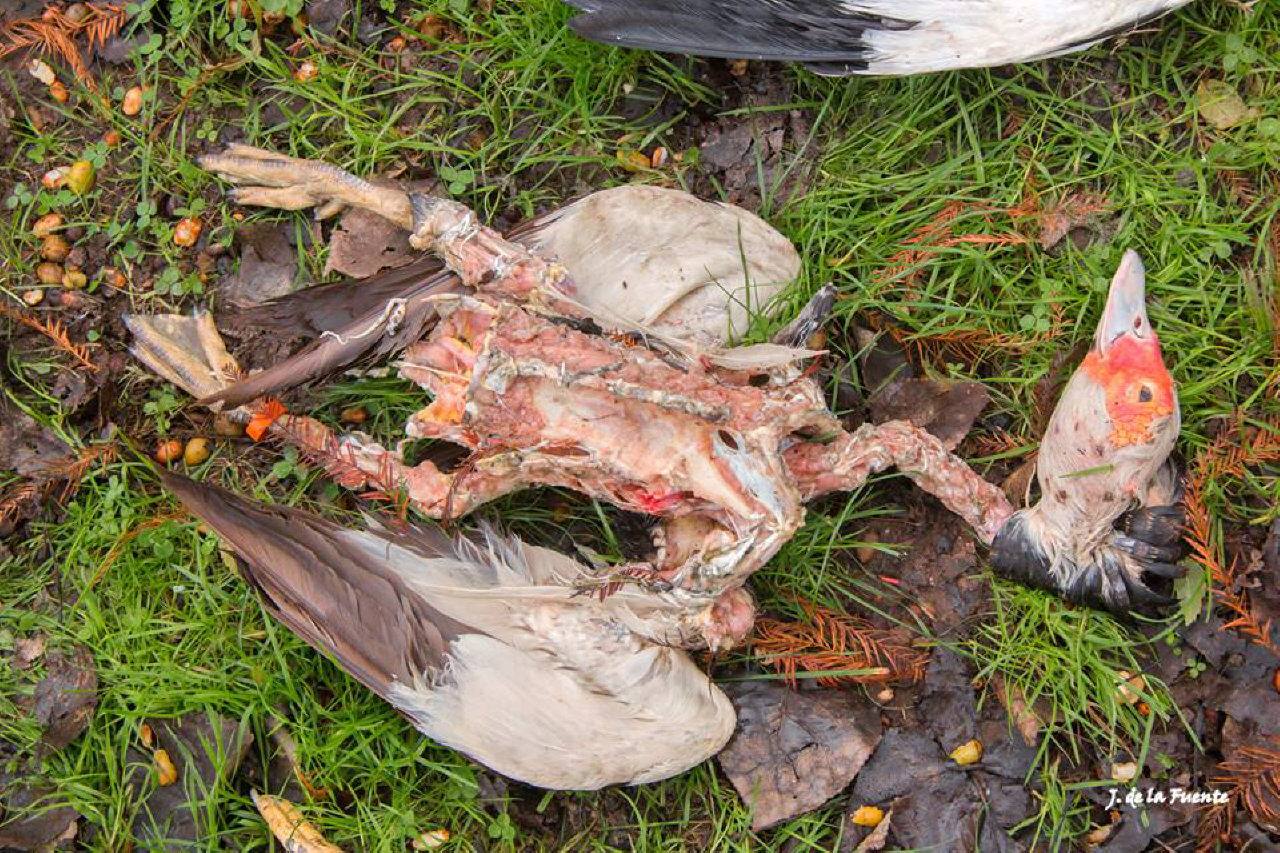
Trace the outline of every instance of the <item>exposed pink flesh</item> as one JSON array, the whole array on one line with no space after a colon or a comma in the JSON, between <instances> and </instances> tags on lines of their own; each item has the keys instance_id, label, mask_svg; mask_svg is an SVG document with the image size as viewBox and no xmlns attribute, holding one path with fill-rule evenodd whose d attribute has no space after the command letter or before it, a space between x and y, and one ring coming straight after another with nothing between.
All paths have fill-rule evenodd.
<instances>
[{"instance_id":1,"label":"exposed pink flesh","mask_svg":"<svg viewBox=\"0 0 1280 853\"><path fill-rule=\"evenodd\" d=\"M668 578L689 590L718 595L708 632L733 639L749 630L753 606L739 587L748 575L762 566L803 522L802 501L830 491L853 488L893 464L969 521L987 542L1012 511L1004 496L928 435L901 421L846 434L827 408L817 383L803 376L771 372L757 385L753 373L674 363L659 352L612 337L587 334L548 317L583 320L581 311L564 297L573 287L564 270L478 224L470 211L454 202L436 200L413 242L438 253L477 293L440 304L443 319L426 339L405 350L401 373L433 394L433 403L410 419L409 435L444 439L474 450L472 458L448 475L428 462L409 468L397 454L357 436L339 442L317 421L285 418L277 428L321 458L328 454L335 477L356 487L404 491L419 510L435 517L464 514L482 502L531 484L569 487L630 510L665 518L656 562L632 567L634 575ZM827 443L803 440L801 434L826 436Z\"/></svg>"}]
</instances>

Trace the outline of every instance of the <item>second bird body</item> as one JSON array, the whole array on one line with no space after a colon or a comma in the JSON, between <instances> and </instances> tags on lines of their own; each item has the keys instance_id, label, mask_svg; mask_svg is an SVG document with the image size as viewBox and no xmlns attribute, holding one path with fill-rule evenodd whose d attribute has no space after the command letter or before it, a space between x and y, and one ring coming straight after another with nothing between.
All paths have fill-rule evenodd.
<instances>
[{"instance_id":1,"label":"second bird body","mask_svg":"<svg viewBox=\"0 0 1280 853\"><path fill-rule=\"evenodd\" d=\"M584 12L571 22L576 32L609 44L704 56L802 62L823 74L905 75L960 68L985 67L1035 60L1081 50L1185 4L1187 0L865 0L568 0Z\"/></svg>"}]
</instances>

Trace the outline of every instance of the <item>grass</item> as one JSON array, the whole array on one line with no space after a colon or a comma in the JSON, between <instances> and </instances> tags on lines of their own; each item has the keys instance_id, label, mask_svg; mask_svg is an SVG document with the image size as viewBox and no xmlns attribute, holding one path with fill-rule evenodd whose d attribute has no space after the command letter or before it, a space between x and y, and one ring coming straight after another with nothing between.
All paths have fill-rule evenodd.
<instances>
[{"instance_id":1,"label":"grass","mask_svg":"<svg viewBox=\"0 0 1280 853\"><path fill-rule=\"evenodd\" d=\"M1035 447L1036 385L1058 353L1091 334L1110 274L1124 248L1137 248L1148 262L1151 315L1181 392L1184 454L1191 457L1242 410L1257 421L1276 414L1276 272L1280 247L1280 194L1273 165L1280 156L1280 32L1275 16L1204 0L1161 22L1158 34L1015 70L974 71L901 80L824 80L792 70L792 104L813 116L814 175L803 193L782 199L775 184L759 186L763 213L798 244L806 265L789 305L830 279L842 289L833 329L873 311L908 331L932 356L937 373L981 377L1022 453ZM488 217L526 217L585 190L638 179L687 185L698 176L694 153L661 172L630 173L618 166L619 149L682 148L684 116L718 112L722 96L697 81L682 62L582 43L562 27L568 11L554 0L484 4L427 0L396 4L401 30L427 11L445 16L461 36L404 67L377 45L346 39L296 57L212 0L141 2L134 22L159 34L99 85L115 98L135 82L151 88L141 119L128 119L75 86L69 104L40 103L65 119L42 132L15 121L13 145L0 158L0 299L34 288L34 218L56 209L103 251L100 262L128 273L130 308L161 312L204 300L205 284L170 237L177 216L194 213L220 243L241 226L193 158L234 124L249 142L368 173L401 165L444 177L453 193ZM387 707L267 618L221 557L215 541L187 521L164 521L116 547L124 534L173 509L141 464L126 457L92 472L65 511L33 524L0 571L0 644L37 630L93 649L102 688L91 728L69 749L43 759L43 769L94 828L92 849L122 849L139 799L127 783L126 755L142 719L208 709L248 722L263 740L269 714L286 719L310 778L344 798L307 804L307 815L347 849L401 851L414 834L440 826L478 846L558 845L582 849L829 849L842 832L839 802L758 836L730 785L707 765L660 785L594 794L548 794L536 804L560 834L534 833L489 803L469 762L420 738ZM1115 699L1116 672L1142 670L1143 638L1103 614L1068 609L1040 593L997 584L991 614L963 646L985 679L996 675L1056 709L1033 785L1042 792L1033 830L1049 847L1067 846L1090 825L1061 760L1090 747L1140 754L1154 725L1179 725L1162 684L1148 683L1148 717ZM860 570L856 555L867 520L896 509L880 483L824 504L754 584L765 606L787 613L787 592L833 607L901 612L892 592ZM1030 187L1046 202L1086 189L1108 197L1110 237L1043 250L1034 243L945 245L919 264L893 273L906 243L959 201L955 235L1035 235L1032 225L1001 213L1025 200ZM508 498L484 510L524 534L549 540L568 531L610 559L620 557L618 517L573 495L546 493ZM263 498L331 506L314 473L266 451L223 448L197 472ZM48 387L63 356L43 344L28 352L7 351L7 393L74 444L91 440ZM332 387L318 401L329 416L356 402L370 408L370 429L385 437L416 403L401 384L378 380ZM265 849L270 845L247 797L231 788L216 791L209 848ZM1259 521L1280 499L1274 476L1213 484L1211 509L1221 517ZM1196 88L1205 76L1228 80L1261 116L1227 132L1206 126L1197 114ZM151 413L126 412L128 433L146 442L164 417L178 434L192 427L136 368L119 394L157 403ZM39 188L43 170L83 157L98 164L98 186L83 198ZM19 678L0 671L0 737L30 751L39 732L13 704ZM16 72L0 72L0 98L24 108L37 102ZM320 245L304 254L305 271L318 276L326 254ZM293 74L305 56L318 76L302 83ZM124 138L113 150L98 140L110 127ZM301 236L311 227L301 214L291 220Z\"/></svg>"}]
</instances>

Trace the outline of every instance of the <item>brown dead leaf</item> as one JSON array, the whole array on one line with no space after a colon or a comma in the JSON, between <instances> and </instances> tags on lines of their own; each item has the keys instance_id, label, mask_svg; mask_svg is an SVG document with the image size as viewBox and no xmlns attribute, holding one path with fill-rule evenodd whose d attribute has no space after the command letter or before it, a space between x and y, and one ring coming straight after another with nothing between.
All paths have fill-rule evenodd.
<instances>
[{"instance_id":1,"label":"brown dead leaf","mask_svg":"<svg viewBox=\"0 0 1280 853\"><path fill-rule=\"evenodd\" d=\"M947 758L933 735L915 728L888 729L876 750L860 772L849 797L848 810L867 804L891 804L893 820L890 836L894 848L948 851L1015 851L1027 848L1009 837L1009 831L1023 821L1032 810L1032 802L1023 780L1037 752L1007 738L1007 720L984 720L980 725L981 739L991 747L980 763L963 769Z\"/></svg>"},{"instance_id":2,"label":"brown dead leaf","mask_svg":"<svg viewBox=\"0 0 1280 853\"><path fill-rule=\"evenodd\" d=\"M0 396L0 471L11 471L22 477L29 477L42 473L50 464L62 461L70 454L70 449L53 433Z\"/></svg>"},{"instance_id":3,"label":"brown dead leaf","mask_svg":"<svg viewBox=\"0 0 1280 853\"><path fill-rule=\"evenodd\" d=\"M838 793L855 777L882 737L879 718L873 707L858 700L858 693L830 690L795 692L779 682L743 682L724 685L738 715L737 732L717 760L753 813L752 828L757 831L821 806Z\"/></svg>"},{"instance_id":4,"label":"brown dead leaf","mask_svg":"<svg viewBox=\"0 0 1280 853\"><path fill-rule=\"evenodd\" d=\"M888 332L876 332L860 327L855 327L854 334L859 351L859 362L858 367L864 390L867 395L873 395L891 386L916 376L905 350Z\"/></svg>"},{"instance_id":5,"label":"brown dead leaf","mask_svg":"<svg viewBox=\"0 0 1280 853\"><path fill-rule=\"evenodd\" d=\"M253 742L253 735L245 725L210 712L193 714L174 720L151 719L144 723L151 729L158 748L151 754L130 749L130 763L140 771L134 783L141 790L151 789L133 822L133 834L150 849L195 841L204 836L205 815L222 784L234 776ZM160 772L169 773L156 762L161 751L169 760L173 776L173 784L152 784L145 781L145 774L155 779Z\"/></svg>"},{"instance_id":6,"label":"brown dead leaf","mask_svg":"<svg viewBox=\"0 0 1280 853\"><path fill-rule=\"evenodd\" d=\"M954 449L968 433L977 417L991 399L984 385L977 382L942 380L924 378L904 380L888 385L869 399L872 422L879 423L895 420L906 420L939 438L948 449Z\"/></svg>"},{"instance_id":7,"label":"brown dead leaf","mask_svg":"<svg viewBox=\"0 0 1280 853\"><path fill-rule=\"evenodd\" d=\"M287 800L253 791L251 796L256 807L277 840L281 842L289 853L344 853L340 848L328 842L314 825L306 820L296 806Z\"/></svg>"},{"instance_id":8,"label":"brown dead leaf","mask_svg":"<svg viewBox=\"0 0 1280 853\"><path fill-rule=\"evenodd\" d=\"M877 333L856 327L855 336L860 351L859 370L868 399L870 418L875 423L897 420L906 420L938 437L950 449L954 449L968 433L977 417L989 401L989 394L980 383L917 378L905 349L888 331Z\"/></svg>"},{"instance_id":9,"label":"brown dead leaf","mask_svg":"<svg viewBox=\"0 0 1280 853\"><path fill-rule=\"evenodd\" d=\"M69 652L55 650L46 654L46 675L37 685L30 701L30 711L43 728L42 743L53 749L61 749L81 734L89 724L97 701L96 691L98 682L92 655L85 646L76 646Z\"/></svg>"},{"instance_id":10,"label":"brown dead leaf","mask_svg":"<svg viewBox=\"0 0 1280 853\"><path fill-rule=\"evenodd\" d=\"M51 787L31 784L24 781L15 781L0 771L0 850L28 851L47 850L68 846L78 833L80 813L70 805L49 805L57 800L55 791Z\"/></svg>"},{"instance_id":11,"label":"brown dead leaf","mask_svg":"<svg viewBox=\"0 0 1280 853\"><path fill-rule=\"evenodd\" d=\"M854 849L854 853L873 853L882 849L887 843L893 813L891 808L875 827Z\"/></svg>"},{"instance_id":12,"label":"brown dead leaf","mask_svg":"<svg viewBox=\"0 0 1280 853\"><path fill-rule=\"evenodd\" d=\"M219 287L224 298L238 305L254 305L288 294L294 290L294 279L297 269L296 253L291 240L291 227L284 223L260 223L242 227L235 236L240 248L240 264L237 271L224 279Z\"/></svg>"},{"instance_id":13,"label":"brown dead leaf","mask_svg":"<svg viewBox=\"0 0 1280 853\"><path fill-rule=\"evenodd\" d=\"M12 662L13 667L19 671L28 669L44 655L46 644L46 636L42 633L37 633L29 637L16 639Z\"/></svg>"},{"instance_id":14,"label":"brown dead leaf","mask_svg":"<svg viewBox=\"0 0 1280 853\"><path fill-rule=\"evenodd\" d=\"M1201 81L1196 91L1196 103L1199 114L1202 119L1218 130L1226 130L1257 118L1261 114L1257 108L1248 107L1239 94L1234 86L1222 80L1206 79Z\"/></svg>"},{"instance_id":15,"label":"brown dead leaf","mask_svg":"<svg viewBox=\"0 0 1280 853\"><path fill-rule=\"evenodd\" d=\"M366 278L384 269L400 267L422 256L420 252L411 248L408 241L409 233L376 214L360 209L349 209L342 214L330 237L325 273L337 272L355 278ZM431 193L440 191L434 182L420 181L405 184L383 179L372 180L375 185L402 189L407 192Z\"/></svg>"}]
</instances>

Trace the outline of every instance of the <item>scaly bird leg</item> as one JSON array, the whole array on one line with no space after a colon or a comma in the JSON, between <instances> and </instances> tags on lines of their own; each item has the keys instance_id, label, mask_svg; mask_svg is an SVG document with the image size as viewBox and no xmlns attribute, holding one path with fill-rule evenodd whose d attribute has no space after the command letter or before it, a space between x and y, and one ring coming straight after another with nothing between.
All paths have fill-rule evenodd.
<instances>
[{"instance_id":1,"label":"scaly bird leg","mask_svg":"<svg viewBox=\"0 0 1280 853\"><path fill-rule=\"evenodd\" d=\"M1002 526L1014 514L1014 509L1000 489L984 480L961 459L948 451L937 438L905 421L891 421L880 425L864 425L852 433L844 433L828 443L803 443L792 446L783 454L789 470L806 501L833 491L847 491L862 485L870 476L893 466L967 522L984 543L990 544Z\"/></svg>"},{"instance_id":2,"label":"scaly bird leg","mask_svg":"<svg viewBox=\"0 0 1280 853\"><path fill-rule=\"evenodd\" d=\"M156 374L198 397L214 394L240 377L241 372L237 362L227 351L210 313L201 311L190 316L178 315L124 315L124 322L133 337L132 354ZM241 420L248 418L248 411L239 411Z\"/></svg>"},{"instance_id":3,"label":"scaly bird leg","mask_svg":"<svg viewBox=\"0 0 1280 853\"><path fill-rule=\"evenodd\" d=\"M575 290L566 270L560 265L544 259L482 224L471 209L454 200L414 194L377 186L326 163L289 157L244 145L231 145L223 152L201 156L199 164L237 186L230 194L236 203L294 210L318 206L317 216L331 215L346 207L364 208L411 232L410 243L417 249L438 254L466 285L488 293L552 307L566 317L586 316L571 300L564 298Z\"/></svg>"},{"instance_id":4,"label":"scaly bird leg","mask_svg":"<svg viewBox=\"0 0 1280 853\"><path fill-rule=\"evenodd\" d=\"M219 153L204 155L197 160L203 168L238 186L230 195L238 204L294 210L316 207L317 218L327 218L348 207L361 208L372 212L407 230L412 230L414 223L409 196L400 190L376 186L343 170L322 162L299 159L244 145L234 144Z\"/></svg>"}]
</instances>

